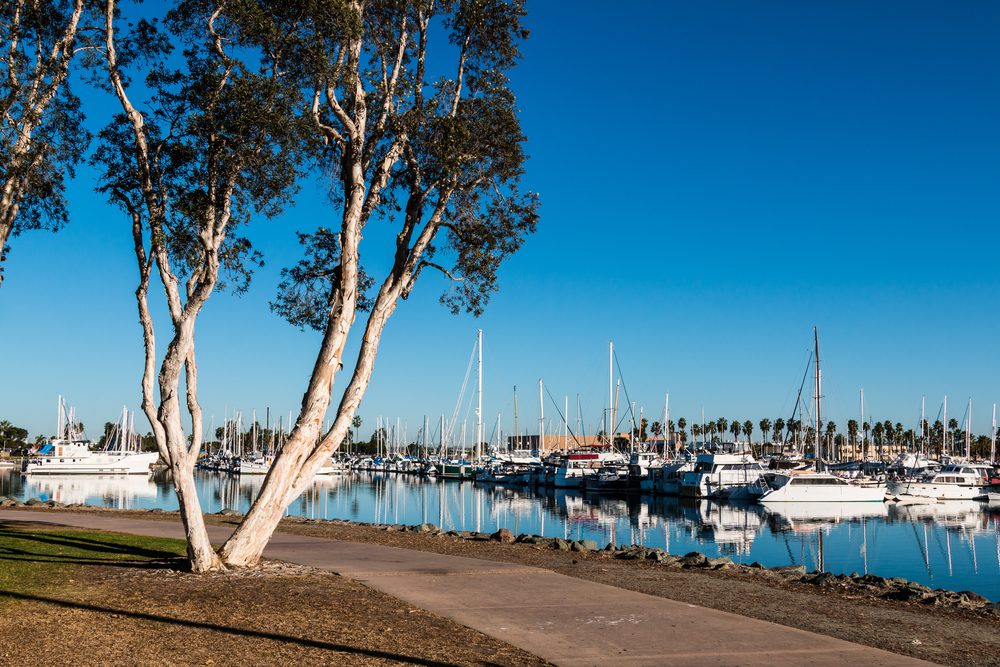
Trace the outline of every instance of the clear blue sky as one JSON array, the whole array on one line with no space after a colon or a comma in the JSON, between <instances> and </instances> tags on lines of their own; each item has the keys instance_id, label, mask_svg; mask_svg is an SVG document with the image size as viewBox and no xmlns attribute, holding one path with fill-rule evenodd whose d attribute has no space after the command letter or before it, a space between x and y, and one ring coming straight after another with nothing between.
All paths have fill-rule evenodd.
<instances>
[{"instance_id":1,"label":"clear blue sky","mask_svg":"<svg viewBox=\"0 0 1000 667\"><path fill-rule=\"evenodd\" d=\"M374 382L361 409L366 435L380 414L407 420L412 438L423 415L451 414L478 327L485 329L487 430L499 411L511 430L512 388L518 384L523 423L536 424L538 377L558 396L580 394L588 430L593 431L606 398L607 340L614 338L632 398L656 415L669 391L672 417L749 418L788 416L806 361L814 323L824 345L825 416L841 423L857 415L858 389L864 385L869 413L915 425L924 394L932 420L948 393L951 415L961 418L967 398L975 400L974 428L986 432L992 403L1000 400L996 255L1000 238L1000 6L986 2L637 2L617 11L604 2L563 3L537 0L529 3L531 36L514 80L529 141L528 183L544 201L539 231L501 273L501 290L482 319L452 316L435 303L443 285L431 276L396 313L383 342ZM55 395L67 394L92 436L125 405L137 406L142 346L132 293L136 274L126 221L92 193L93 175L83 168L71 190L73 222L59 235L36 232L14 239L0 301L0 415L36 433L54 431ZM207 418L235 409L281 414L297 408L316 349L317 335L296 331L267 310L281 269L295 260L295 233L329 217L320 185L308 182L294 209L274 221L257 221L249 231L268 260L246 297L216 294L199 323L201 395ZM84 94L91 124L103 124L109 103L98 93Z\"/></svg>"}]
</instances>

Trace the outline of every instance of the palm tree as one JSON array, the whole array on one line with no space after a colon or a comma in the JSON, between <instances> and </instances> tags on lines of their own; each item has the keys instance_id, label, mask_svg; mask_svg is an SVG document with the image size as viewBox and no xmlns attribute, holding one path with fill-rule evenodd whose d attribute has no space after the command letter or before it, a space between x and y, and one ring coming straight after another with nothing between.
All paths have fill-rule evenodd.
<instances>
[{"instance_id":1,"label":"palm tree","mask_svg":"<svg viewBox=\"0 0 1000 667\"><path fill-rule=\"evenodd\" d=\"M878 448L878 455L880 459L882 456L882 448L884 435L885 433L884 424L880 422L876 422L872 429L872 434Z\"/></svg>"},{"instance_id":2,"label":"palm tree","mask_svg":"<svg viewBox=\"0 0 1000 667\"><path fill-rule=\"evenodd\" d=\"M847 424L848 438L848 445L852 451L852 457L854 454L854 449L857 438L858 428L858 424L856 420L850 419Z\"/></svg>"},{"instance_id":3,"label":"palm tree","mask_svg":"<svg viewBox=\"0 0 1000 667\"><path fill-rule=\"evenodd\" d=\"M826 429L827 446L832 449L833 443L833 437L836 431L836 425L833 421L829 421L826 425ZM830 458L829 454L833 453L828 451L828 458ZM839 459L839 456L835 457Z\"/></svg>"},{"instance_id":4,"label":"palm tree","mask_svg":"<svg viewBox=\"0 0 1000 667\"><path fill-rule=\"evenodd\" d=\"M752 443L751 435L753 430L753 423L749 420L745 420L743 423L743 432L746 437L748 441Z\"/></svg>"},{"instance_id":5,"label":"palm tree","mask_svg":"<svg viewBox=\"0 0 1000 667\"><path fill-rule=\"evenodd\" d=\"M762 442L766 442L770 431L772 426L771 420L767 418L763 418L759 421L758 426L762 433Z\"/></svg>"},{"instance_id":6,"label":"palm tree","mask_svg":"<svg viewBox=\"0 0 1000 667\"><path fill-rule=\"evenodd\" d=\"M784 419L779 417L775 420L774 425L774 441L781 441L783 431L786 425Z\"/></svg>"},{"instance_id":7,"label":"palm tree","mask_svg":"<svg viewBox=\"0 0 1000 667\"><path fill-rule=\"evenodd\" d=\"M682 442L686 442L686 432L687 422L686 418L681 417L677 423L679 429L681 433L681 438Z\"/></svg>"},{"instance_id":8,"label":"palm tree","mask_svg":"<svg viewBox=\"0 0 1000 667\"><path fill-rule=\"evenodd\" d=\"M724 434L726 433L728 425L728 420L724 418L720 418L716 420L715 424L717 431L720 435L720 440L724 438Z\"/></svg>"},{"instance_id":9,"label":"palm tree","mask_svg":"<svg viewBox=\"0 0 1000 667\"><path fill-rule=\"evenodd\" d=\"M708 436L711 441L714 441L714 435L716 434L718 426L715 421L710 421L706 427ZM703 438L707 433L702 432Z\"/></svg>"},{"instance_id":10,"label":"palm tree","mask_svg":"<svg viewBox=\"0 0 1000 667\"><path fill-rule=\"evenodd\" d=\"M698 438L702 435L701 431L702 431L700 424L694 423L691 428L693 438L697 441Z\"/></svg>"}]
</instances>

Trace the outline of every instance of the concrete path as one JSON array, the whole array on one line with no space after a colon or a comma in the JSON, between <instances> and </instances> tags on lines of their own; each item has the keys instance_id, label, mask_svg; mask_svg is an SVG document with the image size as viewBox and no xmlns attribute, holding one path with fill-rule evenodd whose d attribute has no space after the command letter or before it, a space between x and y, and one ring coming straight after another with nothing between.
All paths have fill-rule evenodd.
<instances>
[{"instance_id":1,"label":"concrete path","mask_svg":"<svg viewBox=\"0 0 1000 667\"><path fill-rule=\"evenodd\" d=\"M863 664L867 667L925 665L929 663L802 630L569 577L542 569L498 562L283 533L277 533L265 553L267 557L330 570L516 646L564 667L600 665L795 666L836 666ZM179 523L119 517L112 514L0 510L0 521L33 521L161 537L183 537ZM220 543L231 533L229 527L209 526L211 539Z\"/></svg>"}]
</instances>

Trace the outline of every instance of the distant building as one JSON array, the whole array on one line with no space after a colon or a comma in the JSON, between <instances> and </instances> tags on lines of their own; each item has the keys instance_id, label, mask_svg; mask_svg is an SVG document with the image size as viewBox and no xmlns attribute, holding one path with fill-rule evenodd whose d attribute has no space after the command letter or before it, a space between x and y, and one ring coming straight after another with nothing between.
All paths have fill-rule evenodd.
<instances>
[{"instance_id":1,"label":"distant building","mask_svg":"<svg viewBox=\"0 0 1000 667\"><path fill-rule=\"evenodd\" d=\"M554 451L562 451L580 448L601 447L608 447L605 436L590 435L586 436L576 435L565 436L561 434L545 435L541 445L538 434L532 435L508 436L506 440L509 449L520 449L537 450L543 456ZM628 442L629 436L628 432L616 434L616 441L621 442Z\"/></svg>"}]
</instances>

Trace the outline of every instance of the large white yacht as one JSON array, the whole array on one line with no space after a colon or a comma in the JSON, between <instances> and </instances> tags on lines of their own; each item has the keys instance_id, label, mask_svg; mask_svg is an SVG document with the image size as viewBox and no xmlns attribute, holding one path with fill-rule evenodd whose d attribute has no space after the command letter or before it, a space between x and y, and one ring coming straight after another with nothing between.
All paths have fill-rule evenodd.
<instances>
[{"instance_id":1,"label":"large white yacht","mask_svg":"<svg viewBox=\"0 0 1000 667\"><path fill-rule=\"evenodd\" d=\"M750 499L758 495L752 492L760 488L765 469L750 453L738 454L709 453L698 455L694 469L684 474L681 480L680 495L708 498Z\"/></svg>"},{"instance_id":2,"label":"large white yacht","mask_svg":"<svg viewBox=\"0 0 1000 667\"><path fill-rule=\"evenodd\" d=\"M889 495L895 498L904 498L908 496L946 500L978 499L987 497L989 490L989 474L991 468L985 465L962 463L944 465L940 470L920 476L891 481L887 484Z\"/></svg>"},{"instance_id":3,"label":"large white yacht","mask_svg":"<svg viewBox=\"0 0 1000 667\"><path fill-rule=\"evenodd\" d=\"M159 457L158 452L143 452L139 450L139 441L133 430L128 411L124 409L121 421L109 437L107 449L95 451L91 449L93 443L86 438L75 422L73 410L67 409L61 396L57 431L60 436L41 446L34 452L25 464L23 470L27 474L102 474L150 474L152 465Z\"/></svg>"},{"instance_id":4,"label":"large white yacht","mask_svg":"<svg viewBox=\"0 0 1000 667\"><path fill-rule=\"evenodd\" d=\"M885 485L853 483L829 473L823 472L804 472L772 474L768 476L768 486L759 497L761 503L791 502L879 502L885 500L886 490Z\"/></svg>"}]
</instances>

